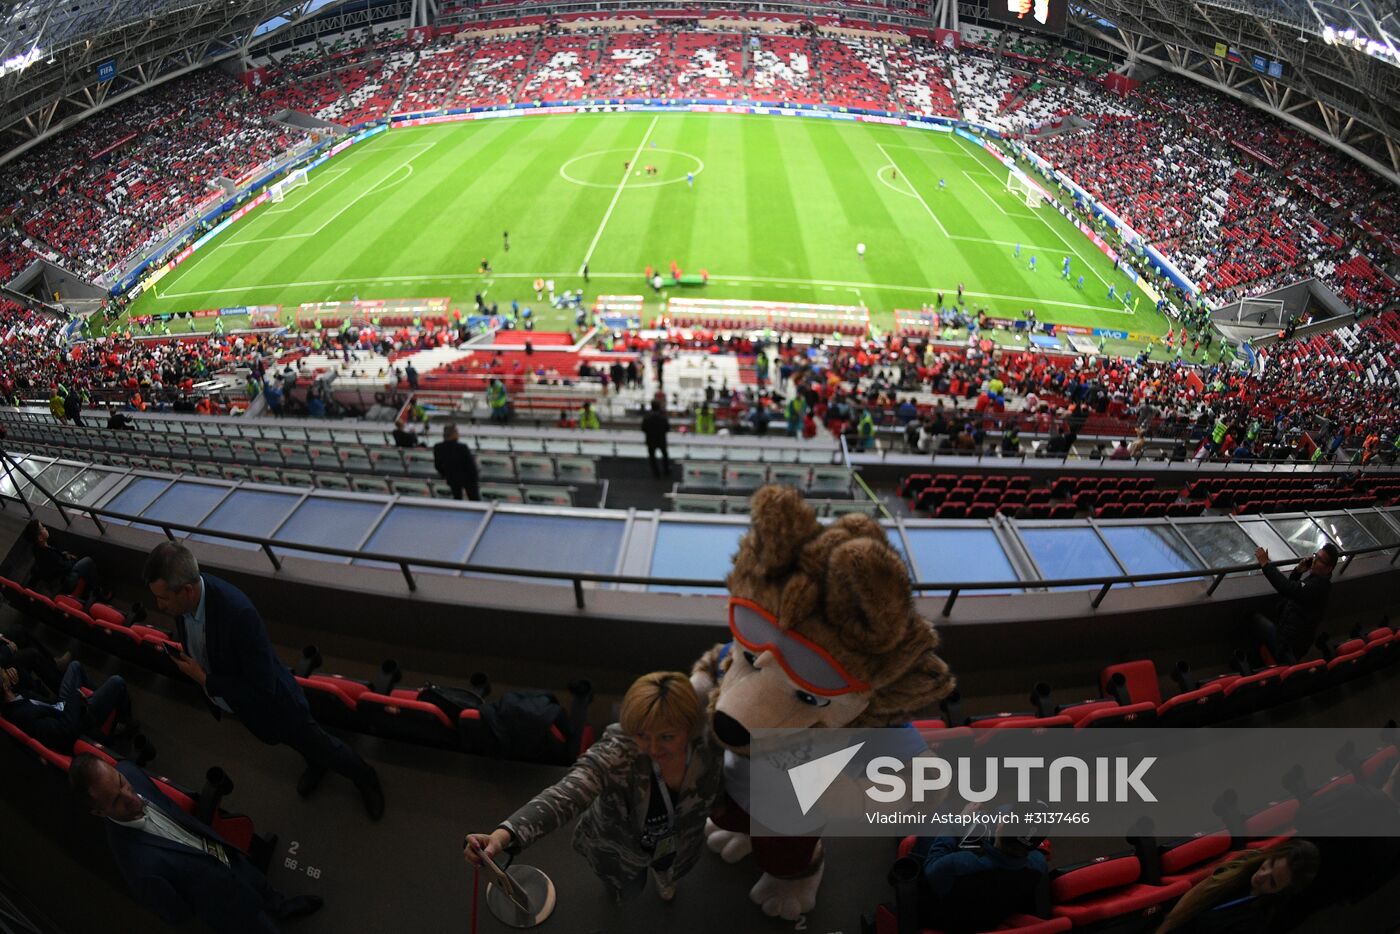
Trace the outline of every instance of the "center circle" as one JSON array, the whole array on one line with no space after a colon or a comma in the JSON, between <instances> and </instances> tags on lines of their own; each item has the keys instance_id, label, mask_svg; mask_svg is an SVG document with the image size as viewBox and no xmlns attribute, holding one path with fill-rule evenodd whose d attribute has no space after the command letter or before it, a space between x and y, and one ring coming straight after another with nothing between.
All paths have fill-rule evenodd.
<instances>
[{"instance_id":1,"label":"center circle","mask_svg":"<svg viewBox=\"0 0 1400 934\"><path fill-rule=\"evenodd\" d=\"M567 181L581 186L609 189L618 188L624 163L628 163L627 186L631 188L657 187L686 181L687 172L697 176L705 170L703 160L689 152L659 148L643 148L639 153L634 149L608 149L589 152L571 158L560 167L559 174ZM655 167L656 175L647 174L647 166Z\"/></svg>"}]
</instances>

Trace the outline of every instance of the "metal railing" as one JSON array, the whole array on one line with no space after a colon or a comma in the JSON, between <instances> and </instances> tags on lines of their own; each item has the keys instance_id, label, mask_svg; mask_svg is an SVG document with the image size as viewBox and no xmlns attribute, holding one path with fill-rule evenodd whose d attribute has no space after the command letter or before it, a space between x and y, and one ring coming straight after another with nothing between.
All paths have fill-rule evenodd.
<instances>
[{"instance_id":1,"label":"metal railing","mask_svg":"<svg viewBox=\"0 0 1400 934\"><path fill-rule=\"evenodd\" d=\"M725 590L725 580L644 576L597 572L526 569L387 554L333 546L273 541L265 536L223 531L60 501L0 448L0 464L8 477L13 468L52 503L70 530L74 524L69 510L88 516L102 537L108 533L102 519L158 529L172 542L178 532L254 546L263 552L275 572L282 570L282 559L274 549L385 564L399 567L410 592L418 590L413 567L452 571L475 575L489 575L571 583L577 609L586 609L584 584ZM948 617L959 596L965 591L1042 591L1071 588L1099 588L1090 605L1096 610L1114 586L1211 579L1203 597L1211 597L1227 577L1260 571L1262 566L1257 563L1131 575L1097 576L1028 581L953 582L913 582L914 592L948 592L940 615ZM1388 564L1393 567L1400 558L1400 541L1341 552L1335 576L1343 576L1357 557L1395 550ZM0 507L7 501L20 502L32 518L35 508L25 497L0 492ZM1275 567L1296 564L1296 557L1270 562Z\"/></svg>"}]
</instances>

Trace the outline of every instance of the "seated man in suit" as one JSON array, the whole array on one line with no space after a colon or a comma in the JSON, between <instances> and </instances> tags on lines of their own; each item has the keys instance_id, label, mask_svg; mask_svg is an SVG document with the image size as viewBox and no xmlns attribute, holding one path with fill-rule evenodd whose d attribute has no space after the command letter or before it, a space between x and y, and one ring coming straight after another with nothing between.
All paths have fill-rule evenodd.
<instances>
[{"instance_id":1,"label":"seated man in suit","mask_svg":"<svg viewBox=\"0 0 1400 934\"><path fill-rule=\"evenodd\" d=\"M13 667L17 669L20 677L18 691L30 696L38 696L47 699L56 697L60 689L64 671L72 660L71 653L67 652L56 658L31 635L23 630L16 630L10 635L0 635L0 669Z\"/></svg>"},{"instance_id":2,"label":"seated man in suit","mask_svg":"<svg viewBox=\"0 0 1400 934\"><path fill-rule=\"evenodd\" d=\"M184 545L164 541L149 554L143 574L160 610L175 618L178 637L187 654L172 656L176 667L204 690L210 712L218 719L231 712L261 741L271 745L286 744L301 754L308 764L296 788L303 797L314 793L326 771L336 771L353 781L372 820L383 817L384 795L376 771L342 741L326 732L314 719L305 696L286 665L276 658L262 619L246 595L232 585L211 574L201 573L196 559Z\"/></svg>"},{"instance_id":3,"label":"seated man in suit","mask_svg":"<svg viewBox=\"0 0 1400 934\"><path fill-rule=\"evenodd\" d=\"M279 922L297 920L318 911L323 901L317 896L285 897L271 888L265 875L207 825L189 815L159 789L139 766L125 760L114 766L96 755L75 756L69 771L70 785L80 802L97 816L108 818L107 835L110 848L134 899L169 923L178 925L194 914L216 932L276 934Z\"/></svg>"},{"instance_id":4,"label":"seated man in suit","mask_svg":"<svg viewBox=\"0 0 1400 934\"><path fill-rule=\"evenodd\" d=\"M100 729L113 712L117 713L120 726L118 733L125 735L134 732L137 725L131 716L131 707L125 683L120 676L112 676L88 698L80 690L90 685L82 665L75 661L69 664L59 688L57 701L51 702L23 692L19 686L21 679L17 669L7 668L0 672L0 711L11 723L56 752L70 754L77 739L90 729Z\"/></svg>"}]
</instances>

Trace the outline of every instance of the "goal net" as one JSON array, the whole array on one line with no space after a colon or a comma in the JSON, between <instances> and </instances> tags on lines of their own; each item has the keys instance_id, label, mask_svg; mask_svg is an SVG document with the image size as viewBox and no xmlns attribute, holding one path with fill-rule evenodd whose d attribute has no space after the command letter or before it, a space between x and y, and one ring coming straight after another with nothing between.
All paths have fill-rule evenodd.
<instances>
[{"instance_id":1,"label":"goal net","mask_svg":"<svg viewBox=\"0 0 1400 934\"><path fill-rule=\"evenodd\" d=\"M1028 207L1037 208L1044 202L1040 193L1023 173L1013 169L1009 171L1006 187L1013 194L1024 201Z\"/></svg>"},{"instance_id":2,"label":"goal net","mask_svg":"<svg viewBox=\"0 0 1400 934\"><path fill-rule=\"evenodd\" d=\"M308 183L307 169L301 168L294 171L284 178L279 180L268 188L270 200L274 202L282 202L288 193Z\"/></svg>"}]
</instances>

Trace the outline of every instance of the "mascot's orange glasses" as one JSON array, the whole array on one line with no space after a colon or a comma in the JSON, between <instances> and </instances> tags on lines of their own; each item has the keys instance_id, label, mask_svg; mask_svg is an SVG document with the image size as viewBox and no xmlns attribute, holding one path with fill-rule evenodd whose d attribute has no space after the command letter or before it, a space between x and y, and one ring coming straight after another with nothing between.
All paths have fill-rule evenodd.
<instances>
[{"instance_id":1,"label":"mascot's orange glasses","mask_svg":"<svg viewBox=\"0 0 1400 934\"><path fill-rule=\"evenodd\" d=\"M752 652L771 651L782 668L793 681L806 690L818 695L831 696L870 690L870 685L851 676L826 650L800 635L780 628L776 616L753 602L744 598L730 597L729 602L729 625L735 640Z\"/></svg>"}]
</instances>

